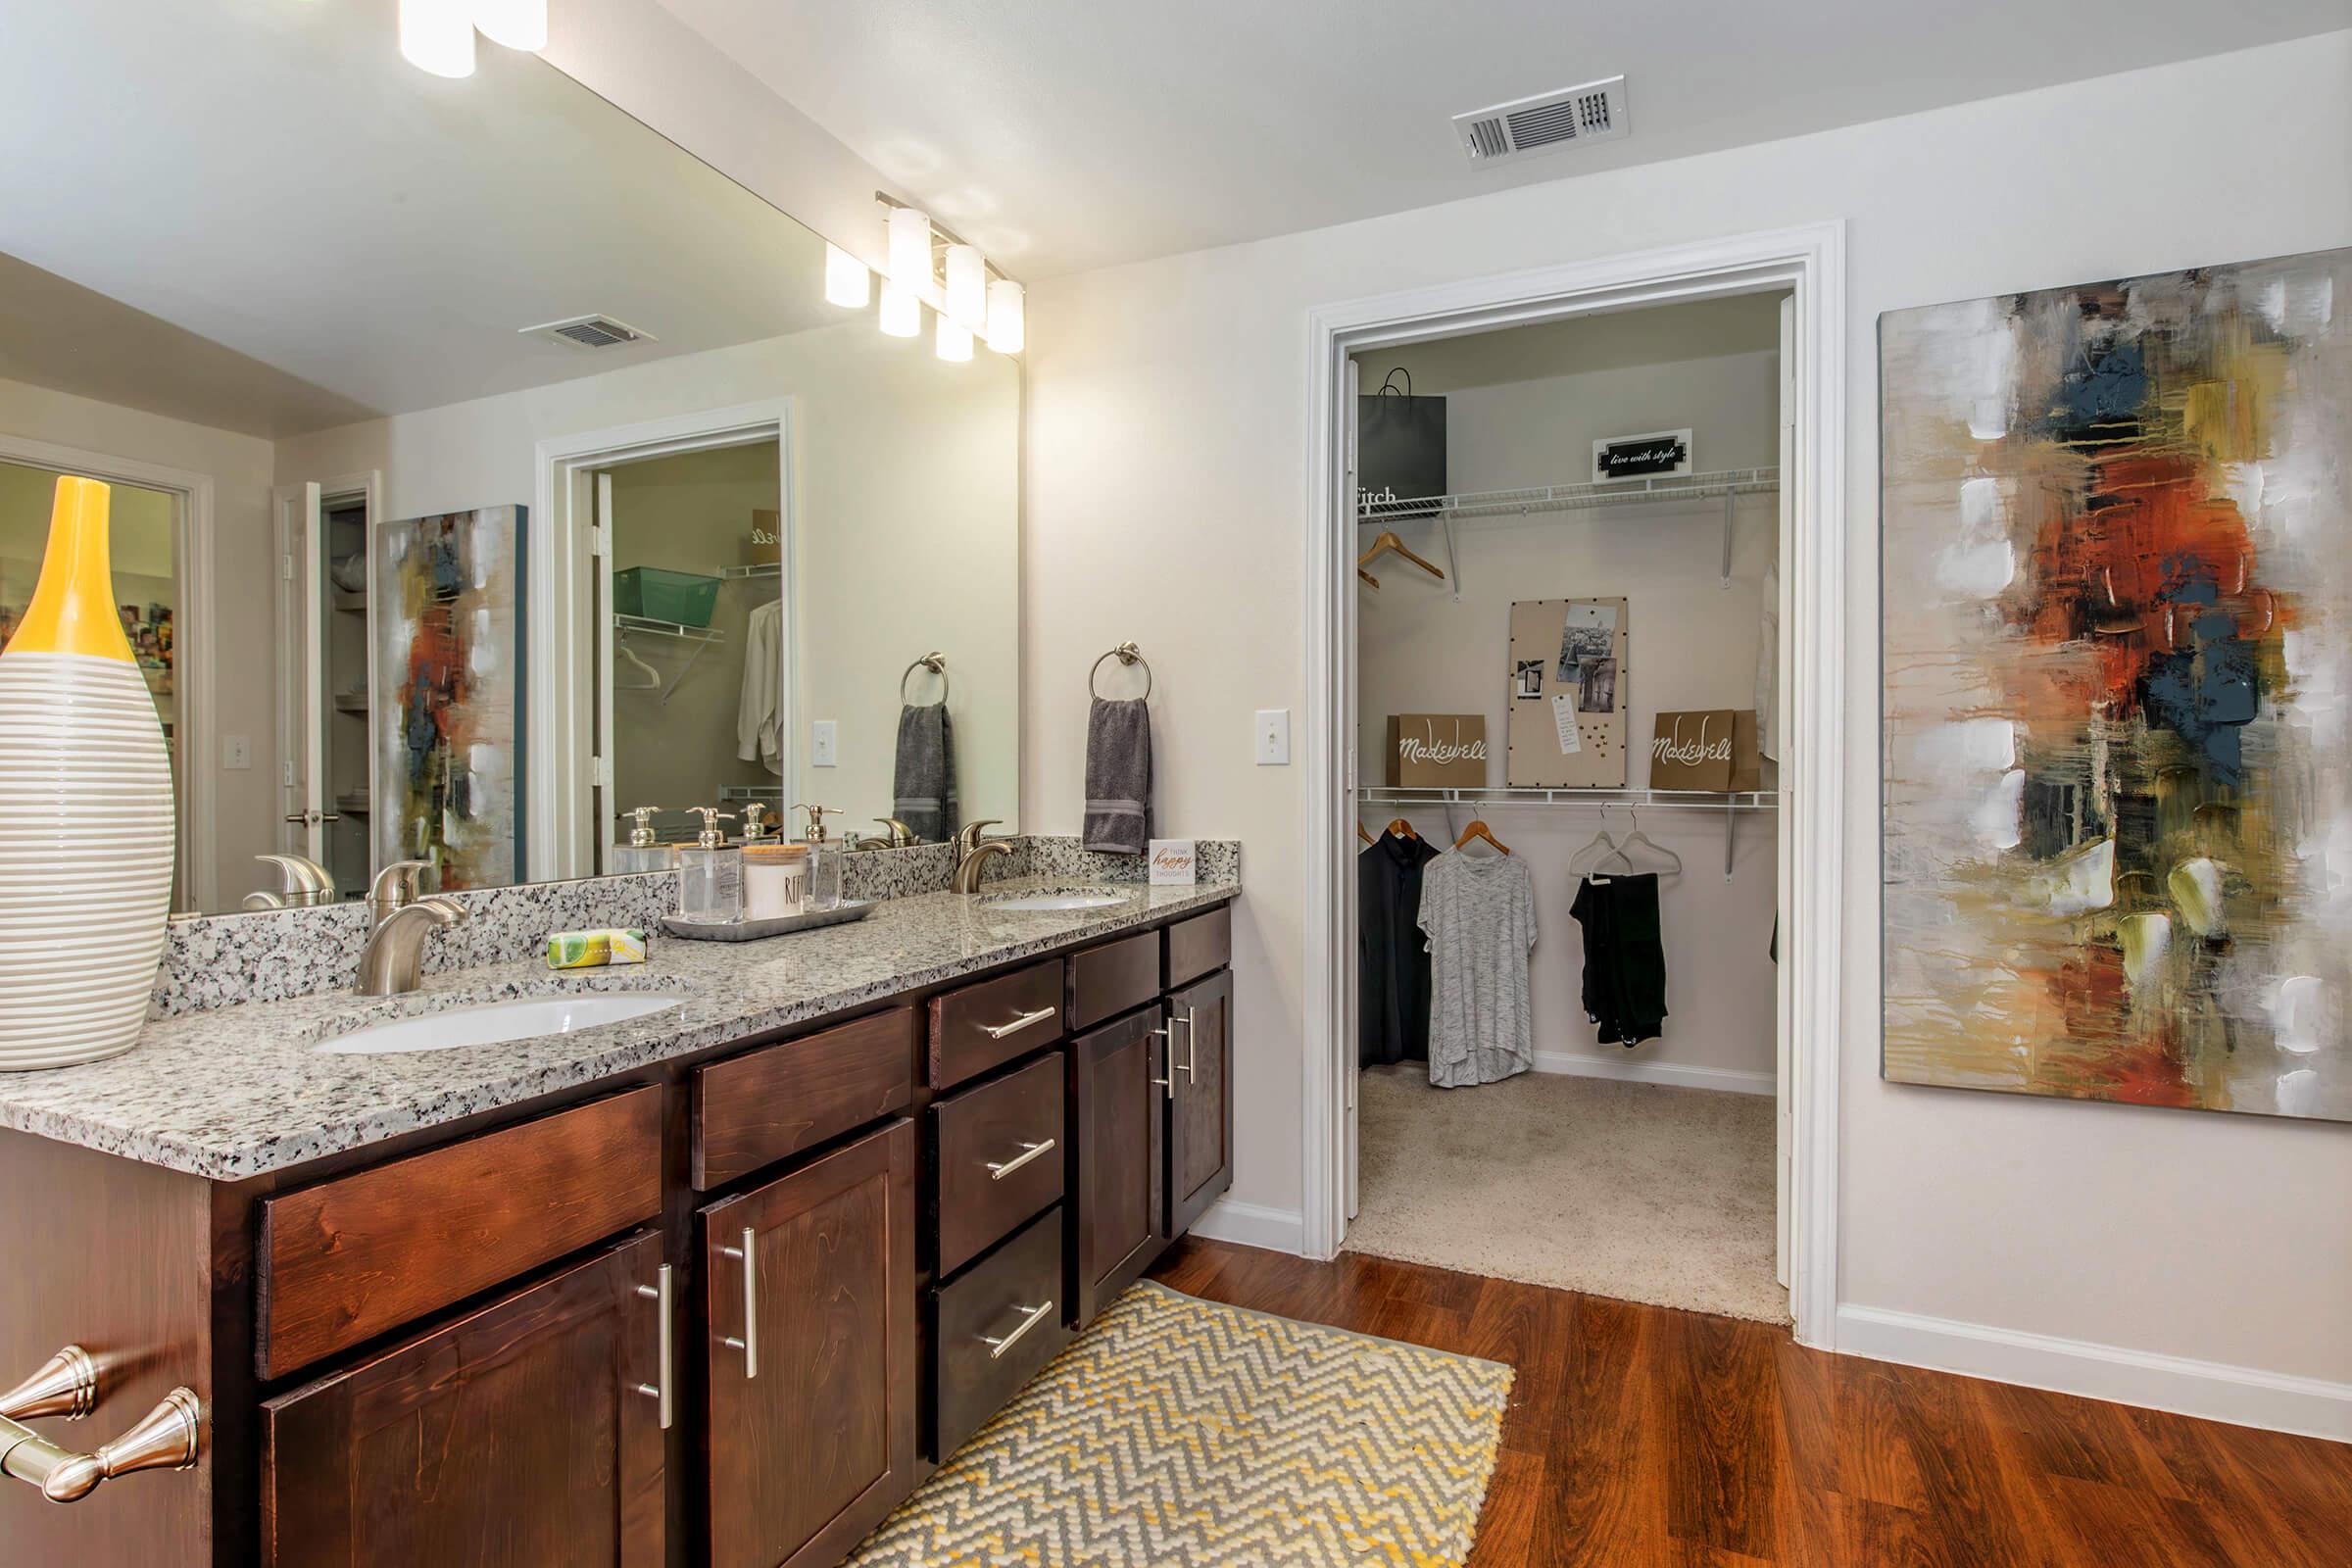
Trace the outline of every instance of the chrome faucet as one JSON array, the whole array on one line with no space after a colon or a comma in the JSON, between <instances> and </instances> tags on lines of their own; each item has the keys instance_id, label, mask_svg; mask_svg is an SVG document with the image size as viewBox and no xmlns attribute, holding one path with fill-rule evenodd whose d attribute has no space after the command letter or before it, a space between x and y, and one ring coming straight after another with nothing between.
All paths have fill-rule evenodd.
<instances>
[{"instance_id":1,"label":"chrome faucet","mask_svg":"<svg viewBox=\"0 0 2352 1568\"><path fill-rule=\"evenodd\" d=\"M1000 819L984 819L965 824L957 831L953 841L958 856L958 862L951 883L951 891L960 894L971 894L979 891L986 862L994 856L1010 856L1013 847L1010 838L986 839L983 830L998 823Z\"/></svg>"},{"instance_id":2,"label":"chrome faucet","mask_svg":"<svg viewBox=\"0 0 2352 1568\"><path fill-rule=\"evenodd\" d=\"M465 922L470 913L463 905L445 897L418 897L420 876L431 868L423 861L404 860L385 866L372 881L367 905L372 924L361 959L354 990L360 995L381 997L409 993L418 988L424 939L431 931Z\"/></svg>"}]
</instances>

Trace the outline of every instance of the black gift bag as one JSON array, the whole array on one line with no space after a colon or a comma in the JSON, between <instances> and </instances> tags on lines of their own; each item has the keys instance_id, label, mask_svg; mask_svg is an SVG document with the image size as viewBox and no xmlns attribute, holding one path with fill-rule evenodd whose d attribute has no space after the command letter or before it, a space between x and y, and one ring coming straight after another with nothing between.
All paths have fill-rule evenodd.
<instances>
[{"instance_id":1,"label":"black gift bag","mask_svg":"<svg viewBox=\"0 0 2352 1568\"><path fill-rule=\"evenodd\" d=\"M1413 396L1409 373L1400 368L1392 371L1378 392L1358 396L1358 500L1382 518L1433 515L1435 509L1390 506L1390 502L1441 496L1446 493L1446 410L1444 396Z\"/></svg>"}]
</instances>

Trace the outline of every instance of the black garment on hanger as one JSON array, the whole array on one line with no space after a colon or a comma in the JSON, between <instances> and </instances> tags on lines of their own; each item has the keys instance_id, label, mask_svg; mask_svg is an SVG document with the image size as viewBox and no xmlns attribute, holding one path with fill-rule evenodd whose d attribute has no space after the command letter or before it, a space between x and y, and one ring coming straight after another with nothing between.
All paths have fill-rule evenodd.
<instances>
[{"instance_id":1,"label":"black garment on hanger","mask_svg":"<svg viewBox=\"0 0 2352 1568\"><path fill-rule=\"evenodd\" d=\"M1387 832L1358 855L1359 904L1359 1066L1428 1059L1431 960L1426 942L1417 925L1424 867L1440 853L1425 841Z\"/></svg>"},{"instance_id":2,"label":"black garment on hanger","mask_svg":"<svg viewBox=\"0 0 2352 1568\"><path fill-rule=\"evenodd\" d=\"M1631 1048L1659 1034L1667 1014L1657 875L1645 873L1584 879L1570 910L1583 930L1585 956L1583 996L1587 1013L1598 1027L1598 1039Z\"/></svg>"}]
</instances>

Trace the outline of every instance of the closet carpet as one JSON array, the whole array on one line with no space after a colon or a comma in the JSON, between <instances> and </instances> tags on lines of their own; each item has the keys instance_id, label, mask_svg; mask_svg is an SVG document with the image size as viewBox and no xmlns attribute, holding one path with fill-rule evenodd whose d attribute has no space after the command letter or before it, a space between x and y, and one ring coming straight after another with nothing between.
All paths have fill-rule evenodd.
<instances>
[{"instance_id":1,"label":"closet carpet","mask_svg":"<svg viewBox=\"0 0 2352 1568\"><path fill-rule=\"evenodd\" d=\"M1359 1098L1359 1213L1348 1229L1346 1250L1636 1301L1777 1323L1788 1322L1787 1294L1775 1281L1774 1101L1768 1097L1534 1073L1476 1088L1434 1090L1421 1062L1366 1070Z\"/></svg>"}]
</instances>

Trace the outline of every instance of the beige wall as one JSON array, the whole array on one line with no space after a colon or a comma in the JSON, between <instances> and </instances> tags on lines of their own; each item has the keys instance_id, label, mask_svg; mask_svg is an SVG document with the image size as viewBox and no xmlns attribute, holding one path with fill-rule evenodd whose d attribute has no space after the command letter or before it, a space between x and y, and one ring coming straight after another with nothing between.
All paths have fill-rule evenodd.
<instances>
[{"instance_id":1,"label":"beige wall","mask_svg":"<svg viewBox=\"0 0 2352 1568\"><path fill-rule=\"evenodd\" d=\"M1457 580L1441 585L1394 558L1372 567L1383 587L1359 592L1358 756L1384 760L1389 713L1481 713L1488 719L1491 786L1506 785L1508 613L1514 600L1625 595L1629 602L1628 783L1648 783L1642 747L1657 711L1752 707L1764 571L1775 544L1775 498L1760 495L1738 503L1733 581L1722 581L1720 502L1475 519L1456 524ZM1762 296L1736 305L1675 308L1600 318L1600 334L1539 327L1366 355L1358 362L1362 385L1377 388L1393 367L1408 368L1416 393L1447 397L1448 488L1458 493L1583 481L1593 438L1690 426L1699 468L1749 467L1777 462L1778 353L1726 351L1777 338L1777 304ZM1577 884L1568 863L1603 824L1599 811L1504 808L1487 813L1495 830L1535 871L1540 938L1531 968L1538 1057L1604 1054L1604 1061L1709 1068L1771 1078L1776 1062L1776 972L1768 951L1776 896L1774 819L1752 814L1739 821L1734 880L1724 878L1721 814L1656 810L1640 816L1642 831L1686 863L1660 886L1670 1014L1662 1036L1633 1052L1598 1044L1580 1004L1583 941L1570 909ZM1475 812L1419 808L1405 811L1427 837L1444 844ZM1398 522L1396 530L1423 557L1446 564L1445 531L1433 522ZM1370 806L1363 815L1375 833L1395 809ZM1644 321L1654 362L1640 359ZM1629 825L1622 811L1608 819L1619 838Z\"/></svg>"},{"instance_id":2,"label":"beige wall","mask_svg":"<svg viewBox=\"0 0 2352 1568\"><path fill-rule=\"evenodd\" d=\"M966 814L1019 821L1018 794L1020 371L1016 363L984 351L960 366L937 361L928 341L885 338L863 315L835 327L667 360L552 386L356 424L279 443L276 474L282 484L380 467L387 518L533 500L538 441L765 400L792 399L803 752L812 718L838 722L840 766L804 769L798 799L844 808L835 825L856 829L888 810L900 676L908 661L933 648L949 654L959 772Z\"/></svg>"},{"instance_id":3,"label":"beige wall","mask_svg":"<svg viewBox=\"0 0 2352 1568\"><path fill-rule=\"evenodd\" d=\"M271 444L265 440L0 379L0 434L200 473L213 480L213 714L202 757L182 764L211 768L214 801L212 864L218 892L213 906L232 906L240 890L255 885L253 856L276 850L280 796L268 765L274 743L273 612L274 564L270 520ZM222 739L241 735L251 743L253 765L244 771L220 768ZM195 671L180 669L182 688Z\"/></svg>"},{"instance_id":4,"label":"beige wall","mask_svg":"<svg viewBox=\"0 0 2352 1568\"><path fill-rule=\"evenodd\" d=\"M1892 307L2352 243L2352 32L2338 34L1789 140L1556 182L1310 233L1050 280L1032 287L1024 800L1033 829L1070 832L1080 821L1085 662L1121 637L1138 637L1158 672L1158 806L1171 832L1243 838L1250 888L1237 915L1238 1201L1282 1215L1299 1206L1304 785L1299 769L1250 765L1250 710L1286 707L1304 716L1300 512L1308 468L1305 311L1317 304L1593 256L1839 218L1849 221L1847 465L1849 690L1840 1198L1841 1298L1881 1309L2330 1380L2352 1380L2351 1127L1897 1087L1879 1078L1876 318Z\"/></svg>"}]
</instances>

